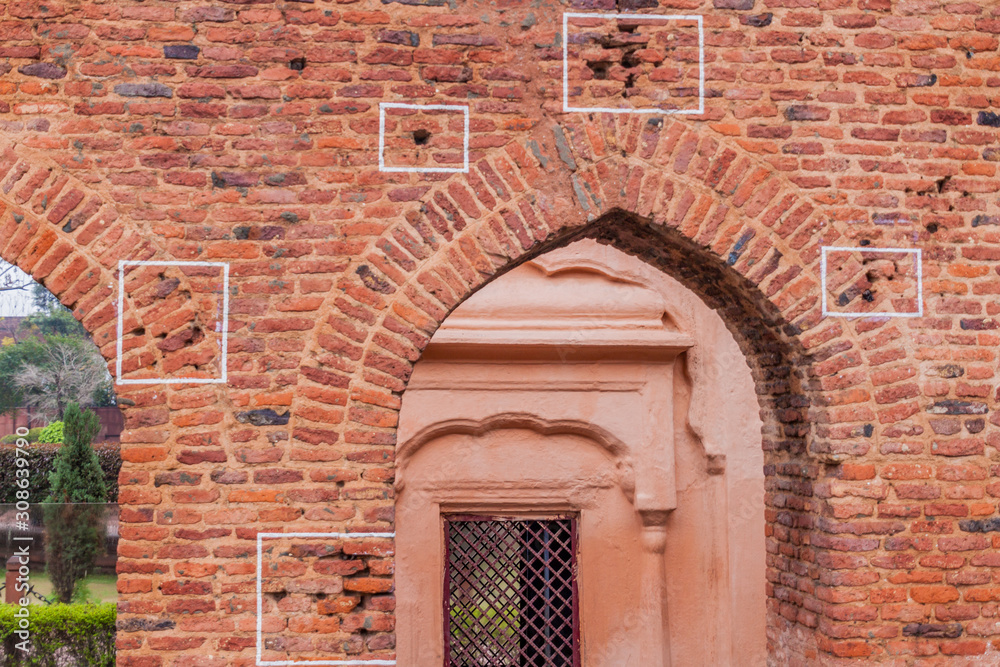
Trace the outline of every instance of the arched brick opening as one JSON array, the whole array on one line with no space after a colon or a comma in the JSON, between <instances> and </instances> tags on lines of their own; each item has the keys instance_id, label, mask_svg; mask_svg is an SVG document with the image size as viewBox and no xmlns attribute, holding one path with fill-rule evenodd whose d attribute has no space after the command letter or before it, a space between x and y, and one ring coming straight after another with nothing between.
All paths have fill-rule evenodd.
<instances>
[{"instance_id":1,"label":"arched brick opening","mask_svg":"<svg viewBox=\"0 0 1000 667\"><path fill-rule=\"evenodd\" d=\"M811 597L813 585L811 567L814 556L811 535L813 520L813 486L818 464L808 450L810 427L808 419L811 396L808 367L809 359L794 335L795 327L786 322L756 287L709 252L685 238L675 230L657 228L635 215L617 209L580 228L572 229L532 248L503 272L554 247L561 247L581 238L592 238L638 257L684 284L720 313L742 348L754 375L764 425L761 444L765 451L767 537L769 590L768 615L770 654L790 649L788 621L805 629L815 624L805 597ZM386 328L396 327L391 321Z\"/></svg>"},{"instance_id":2,"label":"arched brick opening","mask_svg":"<svg viewBox=\"0 0 1000 667\"><path fill-rule=\"evenodd\" d=\"M606 117L539 127L523 147L512 144L475 162L470 174L453 177L433 189L421 188L422 204L381 236L368 253L355 259L335 296L338 314L317 328L317 344L304 375L322 385L330 382L329 372L351 373L343 439L358 461L391 460L400 395L425 344L450 311L487 282L546 251L587 236L632 254L679 280L720 313L743 350L754 373L764 422L762 445L766 451L769 606L769 650L778 662L814 654L821 603L815 596L817 544L811 537L818 513L812 490L832 452L810 428L811 419L822 420L824 402L816 399L811 357L800 336L819 322L819 247L836 239L823 236L818 207L752 157L684 124ZM322 426L301 420L311 406L306 393L296 397L293 438L321 438ZM370 509L366 520L391 519L390 507ZM819 335L823 343L844 333L839 327Z\"/></svg>"}]
</instances>

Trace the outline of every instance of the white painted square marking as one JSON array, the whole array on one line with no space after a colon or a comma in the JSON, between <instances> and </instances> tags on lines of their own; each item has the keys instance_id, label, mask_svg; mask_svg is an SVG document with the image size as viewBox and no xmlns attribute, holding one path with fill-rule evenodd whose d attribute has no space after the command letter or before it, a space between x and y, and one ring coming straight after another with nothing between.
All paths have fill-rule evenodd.
<instances>
[{"instance_id":1,"label":"white painted square marking","mask_svg":"<svg viewBox=\"0 0 1000 667\"><path fill-rule=\"evenodd\" d=\"M229 309L229 264L225 262L175 261L149 261L119 260L119 285L117 311L117 336L116 383L120 385L133 384L177 384L212 383L225 384L227 380L228 313ZM123 343L123 315L125 294L124 287L124 269L130 266L206 267L221 267L223 275L223 316L221 328L221 378L142 378L122 379Z\"/></svg>"},{"instance_id":2,"label":"white painted square marking","mask_svg":"<svg viewBox=\"0 0 1000 667\"><path fill-rule=\"evenodd\" d=\"M379 171L386 172L432 173L467 173L469 169L470 110L468 105L422 104L390 103L382 102L379 106L379 147L378 151ZM463 160L463 167L393 167L385 165L385 109L407 109L425 111L462 111L464 115Z\"/></svg>"},{"instance_id":3,"label":"white painted square marking","mask_svg":"<svg viewBox=\"0 0 1000 667\"><path fill-rule=\"evenodd\" d=\"M821 281L822 315L826 317L857 318L867 317L872 318L884 318L893 317L916 318L923 316L922 261L922 249L892 248L848 247L821 246ZM913 254L916 268L917 310L913 312L856 312L830 311L828 307L827 268L828 254L832 252L877 253L890 254Z\"/></svg>"},{"instance_id":4,"label":"white painted square marking","mask_svg":"<svg viewBox=\"0 0 1000 667\"><path fill-rule=\"evenodd\" d=\"M336 660L316 661L312 660L302 661L262 661L263 644L262 639L262 547L263 539L298 538L315 539L380 538L395 539L395 532L381 533L257 533L257 564L256 587L257 612L256 647L256 665L264 667L292 666L303 665L372 665L391 666L396 665L396 660L381 660L377 659L361 660Z\"/></svg>"},{"instance_id":5,"label":"white painted square marking","mask_svg":"<svg viewBox=\"0 0 1000 667\"><path fill-rule=\"evenodd\" d=\"M705 67L703 15L673 15L602 13L578 13L568 12L563 14L562 34L563 56L563 112L597 112L647 114L703 114L705 106ZM637 109L606 107L575 107L570 105L569 96L569 42L568 23L571 18L593 18L609 20L619 19L661 21L696 21L698 31L699 67L699 104L697 109L680 109L644 108Z\"/></svg>"}]
</instances>

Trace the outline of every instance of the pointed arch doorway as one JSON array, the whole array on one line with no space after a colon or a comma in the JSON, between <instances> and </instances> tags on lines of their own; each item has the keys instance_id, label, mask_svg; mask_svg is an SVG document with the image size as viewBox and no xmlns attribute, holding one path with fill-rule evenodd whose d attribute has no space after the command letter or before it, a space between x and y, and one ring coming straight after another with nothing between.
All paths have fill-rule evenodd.
<instances>
[{"instance_id":1,"label":"pointed arch doorway","mask_svg":"<svg viewBox=\"0 0 1000 667\"><path fill-rule=\"evenodd\" d=\"M688 289L640 260L592 240L582 240L534 259L489 284L454 311L437 332L415 368L401 406L397 468L397 642L401 665L592 667L765 664L764 476L760 421L753 380L742 353L720 318Z\"/></svg>"}]
</instances>

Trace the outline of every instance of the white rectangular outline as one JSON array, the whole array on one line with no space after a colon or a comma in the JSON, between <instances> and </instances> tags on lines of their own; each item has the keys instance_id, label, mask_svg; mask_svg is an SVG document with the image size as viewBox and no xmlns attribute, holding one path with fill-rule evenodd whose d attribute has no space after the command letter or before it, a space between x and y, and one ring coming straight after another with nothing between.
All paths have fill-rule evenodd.
<instances>
[{"instance_id":1,"label":"white rectangular outline","mask_svg":"<svg viewBox=\"0 0 1000 667\"><path fill-rule=\"evenodd\" d=\"M563 12L563 112L593 112L655 114L703 114L705 107L705 71L703 15L659 15L653 14L583 13ZM692 20L697 22L699 38L699 105L697 109L634 109L587 107L569 107L568 64L568 22L569 18L589 18L616 19L620 18L662 20Z\"/></svg>"},{"instance_id":2,"label":"white rectangular outline","mask_svg":"<svg viewBox=\"0 0 1000 667\"><path fill-rule=\"evenodd\" d=\"M470 114L470 109L468 105L431 104L427 105L401 103L381 102L379 106L379 143L378 156L380 172L429 173L469 173L469 168ZM386 167L384 161L385 137L385 108L415 109L419 110L464 111L464 131L463 144L464 164L462 168L444 167Z\"/></svg>"},{"instance_id":3,"label":"white rectangular outline","mask_svg":"<svg viewBox=\"0 0 1000 667\"><path fill-rule=\"evenodd\" d=\"M262 661L262 543L264 538L270 538L274 539L283 537L340 539L349 538L395 538L395 532L390 533L257 533L257 566L256 587L257 609L256 650L256 665L261 666L327 665L380 665L389 666L396 665L396 660L344 660L312 661Z\"/></svg>"},{"instance_id":4,"label":"white rectangular outline","mask_svg":"<svg viewBox=\"0 0 1000 667\"><path fill-rule=\"evenodd\" d=\"M119 288L117 314L116 371L115 385L140 384L227 384L227 361L229 298L229 262L181 261L153 261L119 260ZM223 267L223 302L221 378L171 378L167 379L153 378L122 379L123 336L124 284L124 271L127 266L167 266L190 267Z\"/></svg>"},{"instance_id":5,"label":"white rectangular outline","mask_svg":"<svg viewBox=\"0 0 1000 667\"><path fill-rule=\"evenodd\" d=\"M923 316L922 260L922 251L919 247L915 249L897 248L884 248L821 246L821 279L822 317L838 317L855 319L865 317L885 318L892 317L917 318ZM916 265L918 311L906 313L884 312L867 313L845 312L832 312L828 310L827 269L827 251L840 252L848 251L854 252L897 253L914 254Z\"/></svg>"}]
</instances>

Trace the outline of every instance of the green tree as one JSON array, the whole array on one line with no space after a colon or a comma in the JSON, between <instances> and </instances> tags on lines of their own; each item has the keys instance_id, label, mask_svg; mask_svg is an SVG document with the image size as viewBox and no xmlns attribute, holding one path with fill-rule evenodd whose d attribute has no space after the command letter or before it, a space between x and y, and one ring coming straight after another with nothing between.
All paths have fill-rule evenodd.
<instances>
[{"instance_id":1,"label":"green tree","mask_svg":"<svg viewBox=\"0 0 1000 667\"><path fill-rule=\"evenodd\" d=\"M63 418L65 409L70 401L92 406L115 405L110 375L95 345L87 338L59 335L47 335L40 339L29 338L13 345L0 346L0 412L11 412L16 408L28 406L36 409L51 419L58 420Z\"/></svg>"},{"instance_id":2,"label":"green tree","mask_svg":"<svg viewBox=\"0 0 1000 667\"><path fill-rule=\"evenodd\" d=\"M16 409L24 406L24 390L17 386L16 381L21 370L28 365L40 365L45 363L46 356L46 348L44 340L38 340L33 338L11 345L0 346L0 413L11 413Z\"/></svg>"},{"instance_id":3,"label":"green tree","mask_svg":"<svg viewBox=\"0 0 1000 667\"><path fill-rule=\"evenodd\" d=\"M57 297L39 283L35 282L31 286L31 295L33 306L40 312L48 312L57 307L63 308Z\"/></svg>"},{"instance_id":4,"label":"green tree","mask_svg":"<svg viewBox=\"0 0 1000 667\"><path fill-rule=\"evenodd\" d=\"M19 331L23 334L30 334L34 333L48 335L70 336L85 339L90 338L80 322L72 315L71 311L56 301L45 309L23 318L19 326ZM44 288L38 285L41 290L48 293Z\"/></svg>"},{"instance_id":5,"label":"green tree","mask_svg":"<svg viewBox=\"0 0 1000 667\"><path fill-rule=\"evenodd\" d=\"M100 427L96 414L89 410L81 410L76 403L70 403L65 411L64 444L57 454L53 470L49 477L50 493L44 512L46 532L46 571L61 602L67 603L81 593L81 584L91 570L101 547L102 534L103 504L107 502L107 491L97 455L91 445Z\"/></svg>"}]
</instances>

